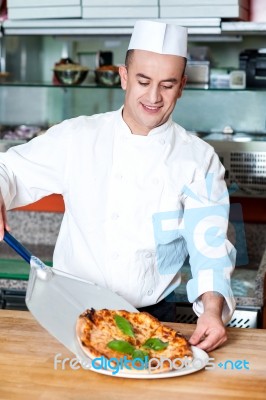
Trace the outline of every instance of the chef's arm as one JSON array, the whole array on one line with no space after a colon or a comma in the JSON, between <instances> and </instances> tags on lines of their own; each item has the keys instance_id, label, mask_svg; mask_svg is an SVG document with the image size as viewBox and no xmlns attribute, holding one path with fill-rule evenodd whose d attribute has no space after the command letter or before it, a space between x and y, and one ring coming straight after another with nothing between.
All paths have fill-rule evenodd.
<instances>
[{"instance_id":1,"label":"chef's arm","mask_svg":"<svg viewBox=\"0 0 266 400\"><path fill-rule=\"evenodd\" d=\"M196 328L190 339L190 343L204 350L209 351L213 350L224 343L227 339L226 329L222 320L222 313L224 305L224 299L222 295L217 292L205 292L201 297L202 303L204 308L204 312L202 313L198 319Z\"/></svg>"},{"instance_id":2,"label":"chef's arm","mask_svg":"<svg viewBox=\"0 0 266 400\"><path fill-rule=\"evenodd\" d=\"M230 282L236 259L236 250L227 237L230 204L228 192L224 178L224 169L213 149L209 150L201 170L198 171L198 175L184 191L186 195L183 200L184 206L184 235L190 259L192 278L187 285L188 299L192 303L195 313L199 316L204 312L203 301L203 294L210 292L219 292L224 298L222 314L223 323L226 324L230 320L235 308L235 301Z\"/></svg>"},{"instance_id":3,"label":"chef's arm","mask_svg":"<svg viewBox=\"0 0 266 400\"><path fill-rule=\"evenodd\" d=\"M220 318L222 319L222 313L225 299L224 298L219 292L207 292L203 294L202 293L201 299L203 304L204 312L209 312L215 314Z\"/></svg>"},{"instance_id":4,"label":"chef's arm","mask_svg":"<svg viewBox=\"0 0 266 400\"><path fill-rule=\"evenodd\" d=\"M72 141L78 127L75 127L71 121L65 121L60 124L52 126L46 133L35 138L24 144L12 147L8 151L0 153L0 186L6 210L17 208L35 202L44 197L54 193L63 194L68 190L68 183L69 169L72 163ZM3 219L3 206L1 213Z\"/></svg>"}]
</instances>

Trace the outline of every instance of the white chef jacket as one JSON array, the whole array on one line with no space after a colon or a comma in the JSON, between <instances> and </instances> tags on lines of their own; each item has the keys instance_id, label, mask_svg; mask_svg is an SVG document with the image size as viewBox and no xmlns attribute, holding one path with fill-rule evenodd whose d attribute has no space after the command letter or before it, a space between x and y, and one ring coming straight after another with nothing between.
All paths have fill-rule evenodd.
<instances>
[{"instance_id":1,"label":"white chef jacket","mask_svg":"<svg viewBox=\"0 0 266 400\"><path fill-rule=\"evenodd\" d=\"M187 285L188 298L198 316L203 312L200 296L207 291L216 291L222 294L226 300L223 312L224 322L229 320L234 310L235 304L230 285L230 276L234 266L235 250L226 237L218 247L224 261L216 258L217 247L208 246L209 262L205 263L199 256L204 244L204 221L200 224L195 240L193 229L184 229L186 210L208 210L211 206L228 208L228 197L225 183L223 179L224 169L212 147L200 139L188 133L170 118L165 124L151 130L147 136L132 134L122 117L122 107L117 111L89 116L83 116L67 120L51 128L43 135L32 140L26 144L16 146L0 154L0 186L7 210L30 203L55 192L64 196L65 210L53 257L53 265L57 268L109 288L122 296L137 308L157 303L174 290L181 282L179 271L189 251L192 278ZM215 226L226 235L226 217L211 217ZM206 184L210 177L214 177L212 185Z\"/></svg>"}]
</instances>

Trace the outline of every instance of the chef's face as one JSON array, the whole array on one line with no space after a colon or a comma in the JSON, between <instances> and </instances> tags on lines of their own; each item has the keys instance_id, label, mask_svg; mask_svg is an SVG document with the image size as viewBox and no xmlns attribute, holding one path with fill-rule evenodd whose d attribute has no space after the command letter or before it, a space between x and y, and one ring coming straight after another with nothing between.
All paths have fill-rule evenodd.
<instances>
[{"instance_id":1,"label":"chef's face","mask_svg":"<svg viewBox=\"0 0 266 400\"><path fill-rule=\"evenodd\" d=\"M172 55L163 55L151 52L140 50L134 50L134 51L127 66L120 66L121 87L126 91L123 113L123 118L131 130L133 134L147 135L150 130L161 125L167 121L175 106L177 99L181 97L182 91L186 81L186 77L184 73L185 62L184 58Z\"/></svg>"}]
</instances>

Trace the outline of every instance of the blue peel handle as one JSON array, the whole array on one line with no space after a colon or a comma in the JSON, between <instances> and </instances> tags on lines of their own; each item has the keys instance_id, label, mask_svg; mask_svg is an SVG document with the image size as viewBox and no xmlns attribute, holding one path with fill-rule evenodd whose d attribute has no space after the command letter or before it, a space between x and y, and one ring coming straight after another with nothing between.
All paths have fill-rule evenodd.
<instances>
[{"instance_id":1,"label":"blue peel handle","mask_svg":"<svg viewBox=\"0 0 266 400\"><path fill-rule=\"evenodd\" d=\"M30 262L32 255L24 246L13 237L10 233L5 230L3 240L14 250L28 263L30 264Z\"/></svg>"}]
</instances>

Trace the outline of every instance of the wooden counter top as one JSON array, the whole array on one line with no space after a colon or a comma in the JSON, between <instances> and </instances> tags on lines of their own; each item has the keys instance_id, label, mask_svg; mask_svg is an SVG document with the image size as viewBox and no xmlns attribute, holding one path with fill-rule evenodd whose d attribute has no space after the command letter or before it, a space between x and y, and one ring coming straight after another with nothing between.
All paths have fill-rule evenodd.
<instances>
[{"instance_id":1,"label":"wooden counter top","mask_svg":"<svg viewBox=\"0 0 266 400\"><path fill-rule=\"evenodd\" d=\"M223 347L210 353L209 357L214 357L215 369L211 370L201 370L189 375L175 377L171 378L146 380L140 379L129 379L103 375L83 369L74 370L66 363L66 369L54 369L54 358L57 353L61 353L60 359L67 357L74 358L74 356L42 328L27 311L18 311L0 310L0 400L26 399L55 400L59 399L70 400L92 400L96 399L113 400L121 399L126 400L154 400L173 399L177 400L210 399L214 400L227 399L265 399L266 387L266 330L252 329L228 328L229 340ZM223 363L229 359L233 362L240 360L246 360L249 370L244 368L240 369L219 367L217 363ZM194 325L182 324L169 324L189 337L194 329Z\"/></svg>"}]
</instances>

